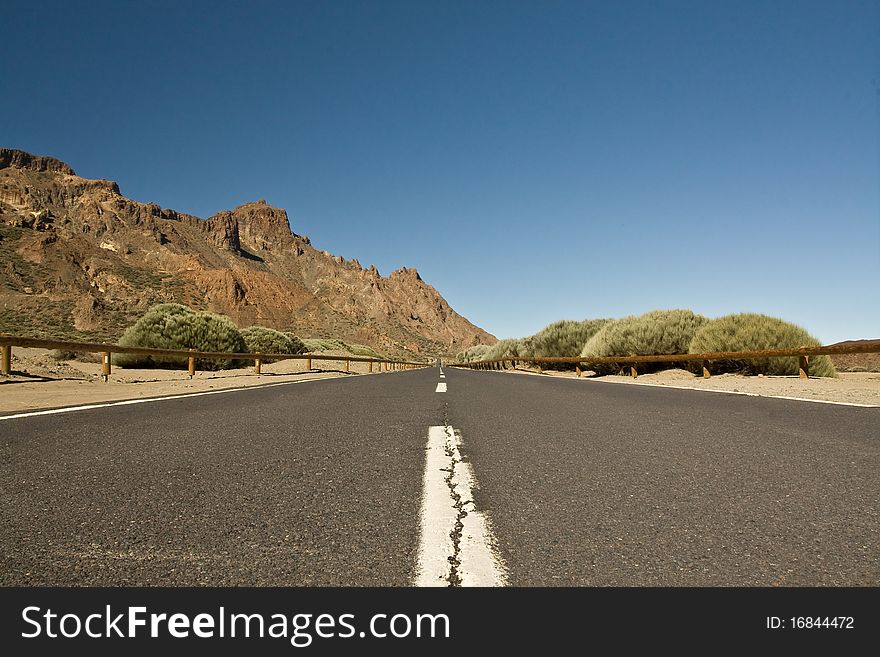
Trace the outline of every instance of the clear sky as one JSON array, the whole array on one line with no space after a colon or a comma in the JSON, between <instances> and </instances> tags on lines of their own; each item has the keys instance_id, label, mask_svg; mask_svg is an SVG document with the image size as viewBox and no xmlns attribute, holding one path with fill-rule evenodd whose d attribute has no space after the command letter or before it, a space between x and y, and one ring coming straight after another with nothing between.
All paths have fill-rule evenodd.
<instances>
[{"instance_id":1,"label":"clear sky","mask_svg":"<svg viewBox=\"0 0 880 657\"><path fill-rule=\"evenodd\" d=\"M317 247L379 268L381 273L413 265L461 314L500 337L525 336L560 318L616 317L661 308L687 307L711 316L743 311L765 312L802 324L822 341L880 337L880 4L874 0L690 2L425 1L195 2L3 2L0 71L0 145L61 157L82 176L118 180L124 195L204 217L260 197L288 211L294 231L309 236Z\"/></svg>"}]
</instances>

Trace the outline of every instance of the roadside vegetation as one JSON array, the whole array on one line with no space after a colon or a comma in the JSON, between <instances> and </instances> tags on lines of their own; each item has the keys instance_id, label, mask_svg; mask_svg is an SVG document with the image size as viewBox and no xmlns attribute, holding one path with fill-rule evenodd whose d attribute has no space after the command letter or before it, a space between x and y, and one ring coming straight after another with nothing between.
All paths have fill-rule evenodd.
<instances>
[{"instance_id":1,"label":"roadside vegetation","mask_svg":"<svg viewBox=\"0 0 880 657\"><path fill-rule=\"evenodd\" d=\"M338 339L320 338L303 338L302 341L306 352L319 352L323 351L346 352L354 355L381 359L388 357L377 352L368 346L354 343L350 344Z\"/></svg>"},{"instance_id":2,"label":"roadside vegetation","mask_svg":"<svg viewBox=\"0 0 880 657\"><path fill-rule=\"evenodd\" d=\"M126 330L118 341L119 346L133 346L163 349L204 351L208 352L300 354L306 352L306 347L300 339L293 334L280 332L271 328L256 326L241 329L227 316L204 311L196 311L184 305L175 303L163 303L152 307ZM182 357L114 353L114 363L125 367L164 368L181 368L187 366L187 357ZM206 359L196 358L196 367L200 370L216 370L240 367L250 362L234 359Z\"/></svg>"},{"instance_id":3,"label":"roadside vegetation","mask_svg":"<svg viewBox=\"0 0 880 657\"><path fill-rule=\"evenodd\" d=\"M471 362L493 358L494 357L489 355L491 346L479 344L471 347L457 354L456 359L459 362ZM500 341L496 345L496 347L503 342L515 342L513 341Z\"/></svg>"},{"instance_id":4,"label":"roadside vegetation","mask_svg":"<svg viewBox=\"0 0 880 657\"><path fill-rule=\"evenodd\" d=\"M600 356L650 355L688 353L689 345L697 330L710 320L689 310L675 309L673 310L657 310L636 316L629 316L607 324L585 343L580 353L583 357ZM646 371L678 367L687 368L684 363L658 363L656 364L640 364L639 369ZM620 369L613 364L601 364L590 367L601 374L612 373Z\"/></svg>"},{"instance_id":5,"label":"roadside vegetation","mask_svg":"<svg viewBox=\"0 0 880 657\"><path fill-rule=\"evenodd\" d=\"M305 352L306 348L302 341L294 335L281 332L270 328L259 326L252 326L242 330L241 334L247 347L247 351L253 353L300 354ZM275 362L271 359L265 359L263 363Z\"/></svg>"},{"instance_id":6,"label":"roadside vegetation","mask_svg":"<svg viewBox=\"0 0 880 657\"><path fill-rule=\"evenodd\" d=\"M243 353L247 351L247 346L239 329L231 319L225 316L204 311L195 311L181 304L163 303L152 307L124 332L118 343L122 346L137 346L164 349L191 349L202 351ZM188 359L181 357L129 354L114 354L115 362L126 367L185 367ZM226 369L239 366L240 362L231 360L197 359L197 367L201 370Z\"/></svg>"},{"instance_id":7,"label":"roadside vegetation","mask_svg":"<svg viewBox=\"0 0 880 657\"><path fill-rule=\"evenodd\" d=\"M517 339L504 339L491 346L479 345L458 353L456 360L463 363L512 357L584 357L585 364L592 357L698 353L721 351L740 351L817 346L821 343L803 328L778 318L757 314L745 313L710 319L686 309L652 311L619 319L565 320L552 323L534 335ZM766 358L743 361L720 361L711 363L713 373L735 372L747 374L789 375L798 373L798 358ZM837 373L830 357L823 356L810 358L809 371L812 376L834 377ZM696 371L700 365L692 362L639 364L640 373L678 368ZM611 363L588 366L600 375L616 373L621 366ZM572 369L575 365L561 364L544 364L543 368Z\"/></svg>"},{"instance_id":8,"label":"roadside vegetation","mask_svg":"<svg viewBox=\"0 0 880 657\"><path fill-rule=\"evenodd\" d=\"M743 313L729 315L710 321L698 330L689 346L690 353L700 353L724 351L747 351L818 346L822 343L800 326L780 319L760 314ZM750 374L789 375L797 374L799 370L798 357L742 360L714 361L712 365L713 372L740 372ZM836 370L829 356L817 356L809 359L809 371L812 376L837 377Z\"/></svg>"}]
</instances>

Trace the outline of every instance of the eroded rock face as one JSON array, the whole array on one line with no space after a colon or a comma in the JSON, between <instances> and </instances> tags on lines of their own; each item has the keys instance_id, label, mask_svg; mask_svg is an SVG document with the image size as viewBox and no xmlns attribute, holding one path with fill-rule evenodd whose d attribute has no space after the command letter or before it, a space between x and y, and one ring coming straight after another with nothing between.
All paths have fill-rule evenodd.
<instances>
[{"instance_id":1,"label":"eroded rock face","mask_svg":"<svg viewBox=\"0 0 880 657\"><path fill-rule=\"evenodd\" d=\"M69 165L54 158L46 156L36 156L20 150L5 148L0 148L0 169L8 167L13 167L41 172L46 171L70 175L75 175L74 171Z\"/></svg>"},{"instance_id":2,"label":"eroded rock face","mask_svg":"<svg viewBox=\"0 0 880 657\"><path fill-rule=\"evenodd\" d=\"M287 213L282 209L271 207L263 200L239 206L231 211L238 223L240 240L244 247L256 251L282 250L290 246L293 241L293 234L289 225Z\"/></svg>"},{"instance_id":3,"label":"eroded rock face","mask_svg":"<svg viewBox=\"0 0 880 657\"><path fill-rule=\"evenodd\" d=\"M201 228L205 231L207 238L211 243L220 248L236 254L240 253L241 248L239 234L238 223L235 217L229 212L222 212L200 223Z\"/></svg>"},{"instance_id":4,"label":"eroded rock face","mask_svg":"<svg viewBox=\"0 0 880 657\"><path fill-rule=\"evenodd\" d=\"M310 336L333 337L363 343L386 353L453 353L477 343L492 344L496 339L454 312L435 289L423 281L415 269L403 268L383 278L374 266L364 269L359 262L314 249L306 237L292 232L286 212L261 200L218 213L206 220L124 197L114 181L81 179L64 162L11 149L0 149L0 284L0 299L10 311L0 318L0 332L16 333L27 313L49 334L63 336L74 330L112 340L138 315L154 303L175 301L229 315L241 326L257 324Z\"/></svg>"}]
</instances>

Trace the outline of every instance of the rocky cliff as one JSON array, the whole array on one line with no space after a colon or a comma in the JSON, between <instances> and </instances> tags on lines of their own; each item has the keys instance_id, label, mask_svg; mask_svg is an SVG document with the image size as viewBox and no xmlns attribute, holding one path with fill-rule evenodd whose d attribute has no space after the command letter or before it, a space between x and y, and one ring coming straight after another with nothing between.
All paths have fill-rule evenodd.
<instances>
[{"instance_id":1,"label":"rocky cliff","mask_svg":"<svg viewBox=\"0 0 880 657\"><path fill-rule=\"evenodd\" d=\"M115 340L125 327L149 306L166 300L230 315L241 327L257 324L295 332L305 337L333 337L366 344L386 353L409 354L454 353L475 344L493 344L495 338L454 312L438 292L413 269L403 268L383 278L376 269L313 248L307 237L293 233L285 211L258 200L204 219L125 198L114 181L81 179L63 161L10 149L0 149L0 316L0 333Z\"/></svg>"}]
</instances>

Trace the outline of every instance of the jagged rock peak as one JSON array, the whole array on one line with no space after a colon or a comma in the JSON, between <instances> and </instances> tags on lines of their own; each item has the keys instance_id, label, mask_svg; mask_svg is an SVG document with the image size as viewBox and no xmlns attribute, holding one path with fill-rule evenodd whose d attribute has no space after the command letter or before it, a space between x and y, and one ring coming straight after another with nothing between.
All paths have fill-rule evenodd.
<instances>
[{"instance_id":1,"label":"jagged rock peak","mask_svg":"<svg viewBox=\"0 0 880 657\"><path fill-rule=\"evenodd\" d=\"M399 269L394 271L390 274L389 278L407 278L416 280L421 281L422 279L417 270L414 268L403 267Z\"/></svg>"},{"instance_id":2,"label":"jagged rock peak","mask_svg":"<svg viewBox=\"0 0 880 657\"><path fill-rule=\"evenodd\" d=\"M16 149L4 148L0 148L0 169L12 167L37 171L48 171L71 175L76 175L73 169L65 163L55 158L47 156L38 156Z\"/></svg>"},{"instance_id":3,"label":"jagged rock peak","mask_svg":"<svg viewBox=\"0 0 880 657\"><path fill-rule=\"evenodd\" d=\"M212 216L208 222L225 235L217 237L233 250L238 250L239 246L260 251L269 251L288 245L294 237L290 227L286 211L269 205L264 199L238 206L230 211L223 211ZM226 238L234 231L237 235L238 244L234 244L235 240Z\"/></svg>"}]
</instances>

